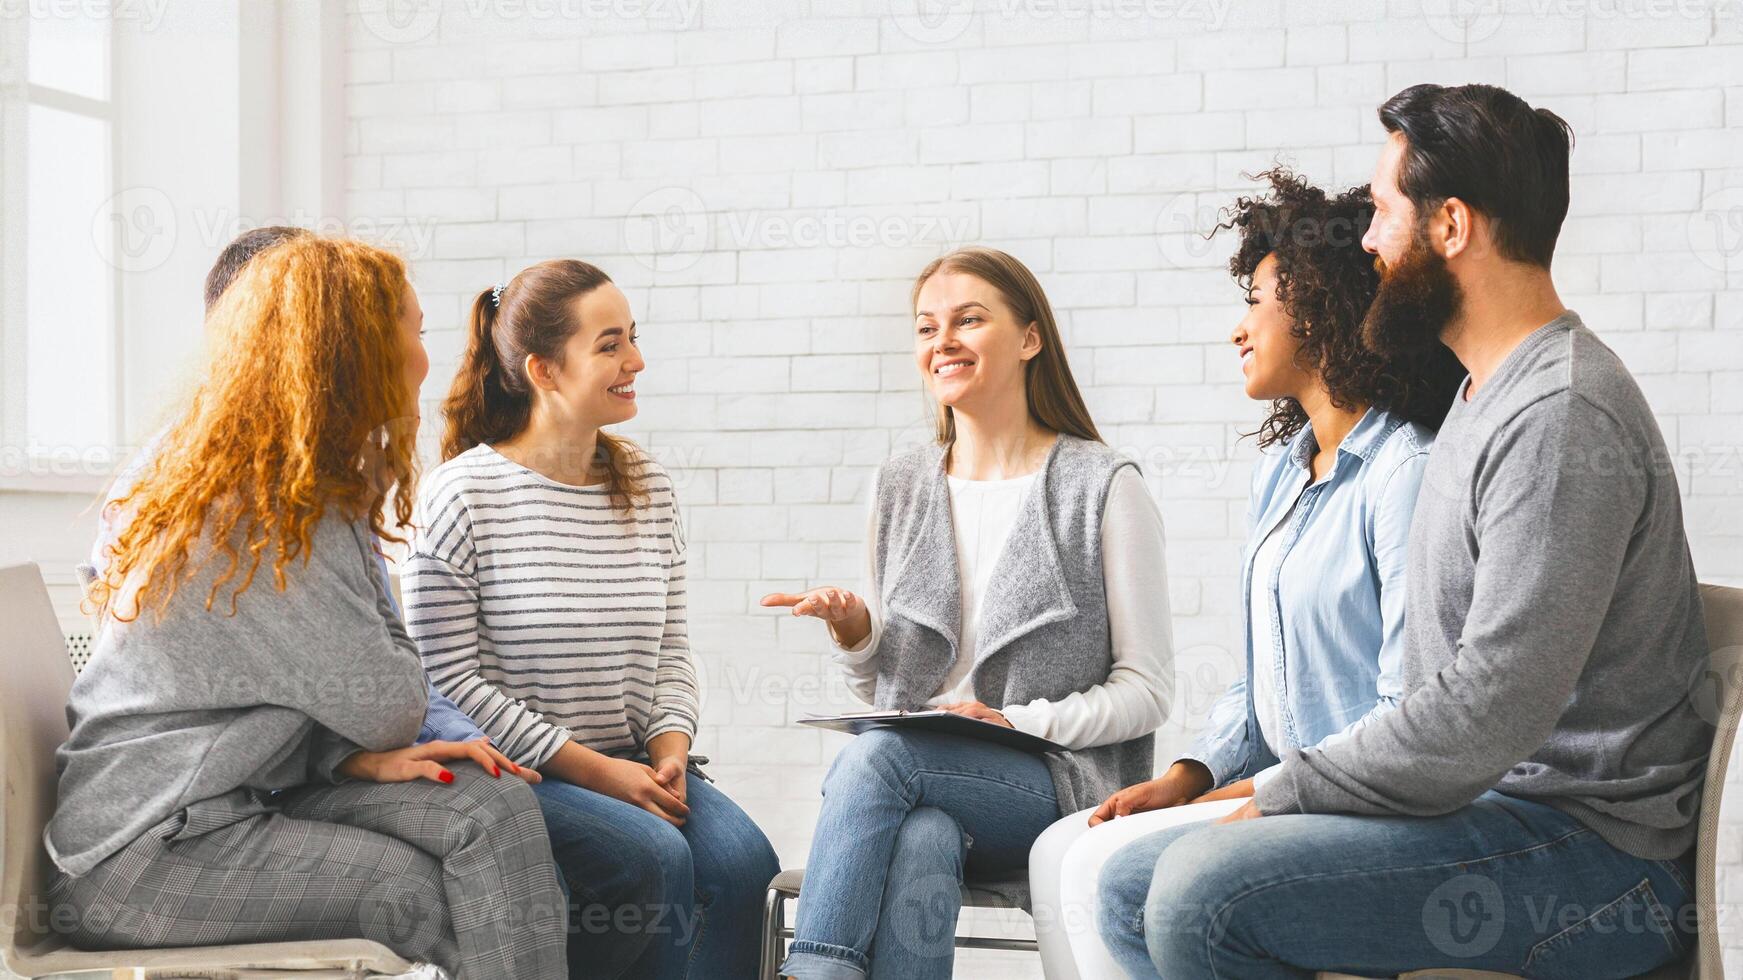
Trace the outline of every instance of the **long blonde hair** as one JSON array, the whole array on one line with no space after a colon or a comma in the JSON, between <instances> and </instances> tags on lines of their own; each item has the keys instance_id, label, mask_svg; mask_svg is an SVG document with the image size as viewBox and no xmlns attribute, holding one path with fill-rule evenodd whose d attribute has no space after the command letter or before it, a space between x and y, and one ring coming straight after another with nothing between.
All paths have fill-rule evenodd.
<instances>
[{"instance_id":1,"label":"long blonde hair","mask_svg":"<svg viewBox=\"0 0 1743 980\"><path fill-rule=\"evenodd\" d=\"M219 554L229 562L204 600L209 611L220 590L240 576L230 593L230 613L264 562L270 565L276 589L285 589L285 566L299 557L307 561L314 528L331 506L353 520L366 518L375 535L399 541L385 524L384 511L391 486L396 527L411 521L415 487L415 393L407 390L400 321L407 281L404 263L395 255L358 242L310 235L272 247L250 260L207 317L211 346L203 379L135 487L111 506L128 515L101 579L89 590L88 604L125 620L155 606L160 614L177 590ZM140 575L127 610L109 609L133 573ZM210 538L212 552L195 557L202 538Z\"/></svg>"},{"instance_id":2,"label":"long blonde hair","mask_svg":"<svg viewBox=\"0 0 1743 980\"><path fill-rule=\"evenodd\" d=\"M920 291L929 279L940 272L964 273L982 280L996 289L1021 325L1034 324L1041 335L1041 350L1024 365L1024 384L1030 414L1035 421L1046 428L1098 443L1102 440L1071 373L1053 311L1037 278L1017 258L997 249L977 246L959 249L930 262L916 278L911 293L910 309L917 312ZM938 444L947 448L954 444L956 434L953 411L948 405L938 405L935 434Z\"/></svg>"}]
</instances>

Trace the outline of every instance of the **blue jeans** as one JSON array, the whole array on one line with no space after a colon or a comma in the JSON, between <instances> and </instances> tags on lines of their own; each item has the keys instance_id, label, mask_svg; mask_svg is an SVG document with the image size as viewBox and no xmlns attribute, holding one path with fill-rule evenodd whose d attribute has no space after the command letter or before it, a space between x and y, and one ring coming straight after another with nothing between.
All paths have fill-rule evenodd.
<instances>
[{"instance_id":1,"label":"blue jeans","mask_svg":"<svg viewBox=\"0 0 1743 980\"><path fill-rule=\"evenodd\" d=\"M766 837L740 808L692 769L685 780L689 816L680 829L635 806L548 776L534 788L545 818L554 856L570 895L569 973L572 978L626 977L636 980L693 977L703 980L754 976L758 965L762 900L780 865Z\"/></svg>"},{"instance_id":2,"label":"blue jeans","mask_svg":"<svg viewBox=\"0 0 1743 980\"><path fill-rule=\"evenodd\" d=\"M780 972L804 980L857 980L862 977L922 980L950 977L963 874L994 875L1023 871L1032 842L1059 816L1054 785L1040 757L971 738L879 728L856 737L837 757L824 782L824 801L808 862L790 954Z\"/></svg>"},{"instance_id":3,"label":"blue jeans","mask_svg":"<svg viewBox=\"0 0 1743 980\"><path fill-rule=\"evenodd\" d=\"M1675 861L1638 859L1609 845L1577 820L1548 805L1490 791L1456 812L1434 817L1278 815L1224 825L1190 823L1137 840L1107 863L1100 880L1100 932L1112 952L1132 977L1207 978L1310 978L1318 970L1389 976L1416 969L1456 968L1575 980L1632 977L1683 956L1693 938L1692 855Z\"/></svg>"}]
</instances>

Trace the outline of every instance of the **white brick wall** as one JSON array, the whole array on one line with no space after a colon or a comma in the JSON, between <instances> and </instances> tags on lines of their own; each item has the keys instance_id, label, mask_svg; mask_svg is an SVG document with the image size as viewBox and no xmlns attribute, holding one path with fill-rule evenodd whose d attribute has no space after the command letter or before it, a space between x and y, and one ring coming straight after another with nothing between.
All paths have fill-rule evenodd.
<instances>
[{"instance_id":1,"label":"white brick wall","mask_svg":"<svg viewBox=\"0 0 1743 980\"><path fill-rule=\"evenodd\" d=\"M1077 376L1109 441L1139 457L1168 522L1181 699L1161 738L1162 758L1181 745L1236 669L1235 565L1251 444L1235 439L1261 415L1241 394L1224 339L1242 310L1221 266L1228 247L1190 235L1280 153L1324 184L1365 182L1382 136L1373 108L1399 87L1421 81L1501 83L1568 118L1577 132L1572 209L1555 270L1564 295L1636 370L1677 453L1696 563L1704 580L1743 582L1743 457L1743 22L1735 6L1553 0L1461 15L1443 0L1262 3L1226 0L971 0L916 17L914 0L811 5L799 0L453 0L437 9L365 0L348 25L348 215L434 231L412 254L436 362L425 398L439 399L456 358L469 297L534 260L573 255L599 263L630 291L649 357L640 417L631 428L677 474L694 544L693 636L709 685L703 745L723 783L767 829L788 865L803 863L826 764L840 742L789 724L797 715L847 704L816 624L776 618L754 605L765 590L858 579L864 478L894 448L926 438L926 411L907 352L905 304L910 278L927 259L955 243L984 242L1015 252L1037 272L1058 306ZM1743 904L1743 842L1734 805L1722 894ZM1031 970L1026 957L964 956L962 972ZM1743 935L1732 936L1731 970L1743 974Z\"/></svg>"}]
</instances>

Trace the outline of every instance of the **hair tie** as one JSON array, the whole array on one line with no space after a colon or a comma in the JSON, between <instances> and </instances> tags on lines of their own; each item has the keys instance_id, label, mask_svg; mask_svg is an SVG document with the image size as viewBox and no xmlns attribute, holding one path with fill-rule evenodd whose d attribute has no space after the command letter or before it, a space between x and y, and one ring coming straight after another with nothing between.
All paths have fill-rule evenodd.
<instances>
[{"instance_id":1,"label":"hair tie","mask_svg":"<svg viewBox=\"0 0 1743 980\"><path fill-rule=\"evenodd\" d=\"M500 309L500 298L506 284L499 283L494 286L491 291L491 298L494 306Z\"/></svg>"}]
</instances>

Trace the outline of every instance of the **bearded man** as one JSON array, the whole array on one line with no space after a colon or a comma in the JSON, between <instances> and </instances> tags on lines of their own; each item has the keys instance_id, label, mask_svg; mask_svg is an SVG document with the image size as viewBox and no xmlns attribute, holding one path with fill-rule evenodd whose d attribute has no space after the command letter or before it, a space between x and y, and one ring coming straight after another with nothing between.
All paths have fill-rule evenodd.
<instances>
[{"instance_id":1,"label":"bearded man","mask_svg":"<svg viewBox=\"0 0 1743 980\"><path fill-rule=\"evenodd\" d=\"M1410 534L1402 702L1341 740L1283 752L1281 772L1220 824L1172 829L1144 896L1117 894L1103 875L1102 908L1142 902L1148 958L1169 978L1308 978L1320 969L1374 976L1449 967L1586 980L1639 975L1682 957L1694 940L1693 845L1711 731L1687 695L1709 660L1696 580L1683 528L1677 483L1660 430L1637 384L1615 354L1558 297L1549 268L1569 199L1567 123L1498 87L1417 85L1398 93L1378 110L1388 138L1371 181L1376 215L1362 245L1376 255L1383 281L1363 325L1364 344L1389 353L1444 343L1468 370L1427 464Z\"/></svg>"}]
</instances>

